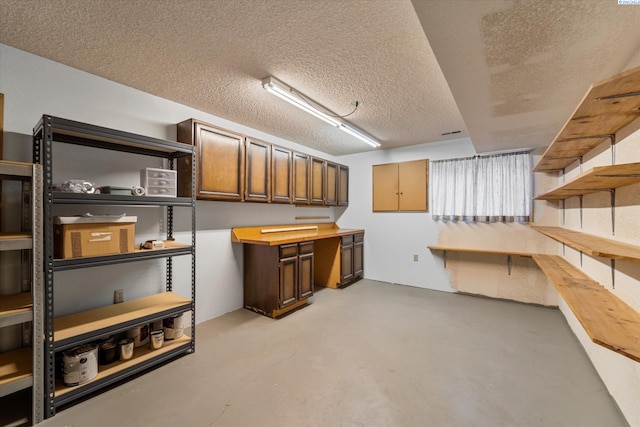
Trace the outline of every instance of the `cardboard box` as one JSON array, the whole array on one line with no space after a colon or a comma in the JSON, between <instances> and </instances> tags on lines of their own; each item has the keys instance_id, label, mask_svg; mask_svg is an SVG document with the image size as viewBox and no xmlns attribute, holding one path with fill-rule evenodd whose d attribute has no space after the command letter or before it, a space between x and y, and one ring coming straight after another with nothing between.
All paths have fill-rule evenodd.
<instances>
[{"instance_id":1,"label":"cardboard box","mask_svg":"<svg viewBox=\"0 0 640 427\"><path fill-rule=\"evenodd\" d=\"M54 257L58 259L119 254L134 252L135 226L138 217L132 216L113 217L107 216L95 216L91 217L54 217Z\"/></svg>"}]
</instances>

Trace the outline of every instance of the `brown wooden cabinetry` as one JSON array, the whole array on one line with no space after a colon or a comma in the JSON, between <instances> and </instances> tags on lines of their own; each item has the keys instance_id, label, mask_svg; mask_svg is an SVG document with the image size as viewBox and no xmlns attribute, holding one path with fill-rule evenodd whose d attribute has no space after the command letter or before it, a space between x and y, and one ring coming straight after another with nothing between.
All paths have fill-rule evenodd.
<instances>
[{"instance_id":1,"label":"brown wooden cabinetry","mask_svg":"<svg viewBox=\"0 0 640 427\"><path fill-rule=\"evenodd\" d=\"M343 236L341 240L340 255L341 253L340 278L340 286L343 286L360 279L363 277L363 243L364 233L358 233L358 234Z\"/></svg>"},{"instance_id":2,"label":"brown wooden cabinetry","mask_svg":"<svg viewBox=\"0 0 640 427\"><path fill-rule=\"evenodd\" d=\"M427 197L428 177L428 159L398 163L373 165L373 211L428 211Z\"/></svg>"},{"instance_id":3,"label":"brown wooden cabinetry","mask_svg":"<svg viewBox=\"0 0 640 427\"><path fill-rule=\"evenodd\" d=\"M247 139L246 142L246 158L245 162L246 168L246 172L245 193L244 200L258 202L269 202L271 194L271 146L263 142Z\"/></svg>"},{"instance_id":4,"label":"brown wooden cabinetry","mask_svg":"<svg viewBox=\"0 0 640 427\"><path fill-rule=\"evenodd\" d=\"M293 202L297 204L309 204L311 200L310 184L311 182L311 156L307 154L297 152L293 152Z\"/></svg>"},{"instance_id":5,"label":"brown wooden cabinetry","mask_svg":"<svg viewBox=\"0 0 640 427\"><path fill-rule=\"evenodd\" d=\"M244 302L245 308L270 317L276 318L307 303L308 298L313 294L314 241L274 246L244 244Z\"/></svg>"},{"instance_id":6,"label":"brown wooden cabinetry","mask_svg":"<svg viewBox=\"0 0 640 427\"><path fill-rule=\"evenodd\" d=\"M239 201L243 199L244 181L244 137L219 129L196 120L190 119L178 124L177 131L177 141L196 146L196 195L197 199L222 200L232 200ZM178 195L182 197L190 197L192 185L191 172L191 158L179 158L178 163ZM224 169L214 165L225 165Z\"/></svg>"},{"instance_id":7,"label":"brown wooden cabinetry","mask_svg":"<svg viewBox=\"0 0 640 427\"><path fill-rule=\"evenodd\" d=\"M285 148L212 126L194 119L189 119L177 125L177 141L196 146L196 199L211 200L308 204L334 206L348 206L348 167ZM177 159L178 183L178 196L189 197L193 183L190 158Z\"/></svg>"},{"instance_id":8,"label":"brown wooden cabinetry","mask_svg":"<svg viewBox=\"0 0 640 427\"><path fill-rule=\"evenodd\" d=\"M272 180L271 202L287 203L291 203L293 199L292 193L293 189L292 168L292 151L275 145L271 147L272 151Z\"/></svg>"},{"instance_id":9,"label":"brown wooden cabinetry","mask_svg":"<svg viewBox=\"0 0 640 427\"><path fill-rule=\"evenodd\" d=\"M325 164L325 187L324 191L325 195L324 202L325 205L334 206L338 205L338 165L335 163L326 161Z\"/></svg>"},{"instance_id":10,"label":"brown wooden cabinetry","mask_svg":"<svg viewBox=\"0 0 640 427\"><path fill-rule=\"evenodd\" d=\"M338 170L338 206L348 206L349 202L349 168L343 165L339 165Z\"/></svg>"},{"instance_id":11,"label":"brown wooden cabinetry","mask_svg":"<svg viewBox=\"0 0 640 427\"><path fill-rule=\"evenodd\" d=\"M325 200L325 160L313 157L311 161L311 204L316 205L323 205Z\"/></svg>"}]
</instances>

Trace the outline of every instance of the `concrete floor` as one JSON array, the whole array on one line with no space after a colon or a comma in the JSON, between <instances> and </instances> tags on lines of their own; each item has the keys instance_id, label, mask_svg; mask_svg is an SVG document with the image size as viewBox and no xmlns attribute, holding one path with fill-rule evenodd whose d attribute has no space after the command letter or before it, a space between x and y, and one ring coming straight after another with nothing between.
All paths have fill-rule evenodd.
<instances>
[{"instance_id":1,"label":"concrete floor","mask_svg":"<svg viewBox=\"0 0 640 427\"><path fill-rule=\"evenodd\" d=\"M197 326L196 353L58 413L41 426L281 426L627 426L625 421L558 310L363 280L343 290L318 290L311 305L280 320L272 320L242 309Z\"/></svg>"}]
</instances>

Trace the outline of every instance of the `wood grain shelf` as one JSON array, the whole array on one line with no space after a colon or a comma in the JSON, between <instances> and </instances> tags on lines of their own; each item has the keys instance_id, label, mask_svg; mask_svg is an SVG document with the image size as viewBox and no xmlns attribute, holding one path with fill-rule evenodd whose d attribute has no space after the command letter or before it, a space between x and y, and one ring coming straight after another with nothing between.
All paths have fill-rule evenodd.
<instances>
[{"instance_id":1,"label":"wood grain shelf","mask_svg":"<svg viewBox=\"0 0 640 427\"><path fill-rule=\"evenodd\" d=\"M573 114L546 150L541 159L534 168L534 172L546 172L559 171L566 167L603 142L609 139L608 135L614 135L621 129L640 116L640 67L637 67L592 85Z\"/></svg>"},{"instance_id":2,"label":"wood grain shelf","mask_svg":"<svg viewBox=\"0 0 640 427\"><path fill-rule=\"evenodd\" d=\"M77 345L108 334L125 330L137 324L142 324L158 318L167 317L173 314L177 314L191 309L191 300L171 292L164 292L118 304L113 304L95 309L60 317L54 319L54 339L57 349L61 350L74 344Z\"/></svg>"},{"instance_id":3,"label":"wood grain shelf","mask_svg":"<svg viewBox=\"0 0 640 427\"><path fill-rule=\"evenodd\" d=\"M531 257L535 254L531 253L518 251L504 250L481 249L467 248L453 247L443 246L431 245L427 248L431 250L445 251L460 252L473 253L490 254L519 256L522 257Z\"/></svg>"},{"instance_id":4,"label":"wood grain shelf","mask_svg":"<svg viewBox=\"0 0 640 427\"><path fill-rule=\"evenodd\" d=\"M29 348L22 348L4 353L0 353L0 397L4 396L29 387L33 384L32 368L32 350Z\"/></svg>"},{"instance_id":5,"label":"wood grain shelf","mask_svg":"<svg viewBox=\"0 0 640 427\"><path fill-rule=\"evenodd\" d=\"M633 245L597 236L558 227L552 227L530 226L539 232L572 248L582 252L588 255L612 259L629 261L634 262L640 262L640 246Z\"/></svg>"},{"instance_id":6,"label":"wood grain shelf","mask_svg":"<svg viewBox=\"0 0 640 427\"><path fill-rule=\"evenodd\" d=\"M581 324L593 342L621 354L634 360L640 362L640 314L612 293L559 256L535 254L533 258L558 291Z\"/></svg>"},{"instance_id":7,"label":"wood grain shelf","mask_svg":"<svg viewBox=\"0 0 640 427\"><path fill-rule=\"evenodd\" d=\"M602 191L613 189L633 184L640 183L640 162L636 163L631 163L607 166L595 167L560 186L535 198L537 200L563 200L572 197Z\"/></svg>"},{"instance_id":8,"label":"wood grain shelf","mask_svg":"<svg viewBox=\"0 0 640 427\"><path fill-rule=\"evenodd\" d=\"M33 244L33 236L29 233L0 233L0 251L31 249Z\"/></svg>"},{"instance_id":9,"label":"wood grain shelf","mask_svg":"<svg viewBox=\"0 0 640 427\"><path fill-rule=\"evenodd\" d=\"M177 339L165 341L162 348L155 350L151 350L148 345L145 345L134 349L134 357L128 360L120 360L108 365L99 365L98 373L96 377L88 382L77 386L67 387L61 379L56 382L55 395L57 400L67 394L73 392L77 393L84 388L92 387L99 382L103 382L110 377L118 376L117 374L128 369L134 368L144 362L147 362L166 354L181 349L186 351L190 347L191 337L185 335Z\"/></svg>"},{"instance_id":10,"label":"wood grain shelf","mask_svg":"<svg viewBox=\"0 0 640 427\"><path fill-rule=\"evenodd\" d=\"M24 293L5 295L0 295L0 327L4 327L30 321L33 319L33 296L29 291Z\"/></svg>"}]
</instances>

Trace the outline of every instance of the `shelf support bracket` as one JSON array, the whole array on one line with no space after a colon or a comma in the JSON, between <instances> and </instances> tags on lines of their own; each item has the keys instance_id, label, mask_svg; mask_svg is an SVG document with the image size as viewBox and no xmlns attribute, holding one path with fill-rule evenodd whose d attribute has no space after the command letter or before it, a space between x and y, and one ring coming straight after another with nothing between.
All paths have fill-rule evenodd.
<instances>
[{"instance_id":1,"label":"shelf support bracket","mask_svg":"<svg viewBox=\"0 0 640 427\"><path fill-rule=\"evenodd\" d=\"M616 192L615 188L610 190L611 194L611 215L612 231L612 235L615 235L615 212L616 196Z\"/></svg>"},{"instance_id":2,"label":"shelf support bracket","mask_svg":"<svg viewBox=\"0 0 640 427\"><path fill-rule=\"evenodd\" d=\"M583 156L580 156L579 159L580 173L583 173Z\"/></svg>"},{"instance_id":3,"label":"shelf support bracket","mask_svg":"<svg viewBox=\"0 0 640 427\"><path fill-rule=\"evenodd\" d=\"M445 249L443 252L443 258L444 268L446 268L447 264L447 252Z\"/></svg>"},{"instance_id":4,"label":"shelf support bracket","mask_svg":"<svg viewBox=\"0 0 640 427\"><path fill-rule=\"evenodd\" d=\"M512 256L508 254L507 259L508 274L509 276L511 275L512 265Z\"/></svg>"},{"instance_id":5,"label":"shelf support bracket","mask_svg":"<svg viewBox=\"0 0 640 427\"><path fill-rule=\"evenodd\" d=\"M579 195L579 204L580 222L580 229L584 228L583 227L583 195Z\"/></svg>"},{"instance_id":6,"label":"shelf support bracket","mask_svg":"<svg viewBox=\"0 0 640 427\"><path fill-rule=\"evenodd\" d=\"M583 265L583 251L580 251L580 266L582 269Z\"/></svg>"},{"instance_id":7,"label":"shelf support bracket","mask_svg":"<svg viewBox=\"0 0 640 427\"><path fill-rule=\"evenodd\" d=\"M615 270L616 260L612 258L610 264L611 262L611 274L612 284L612 288L615 289Z\"/></svg>"},{"instance_id":8,"label":"shelf support bracket","mask_svg":"<svg viewBox=\"0 0 640 427\"><path fill-rule=\"evenodd\" d=\"M610 135L611 147L612 165L615 165L616 163L616 139L615 135Z\"/></svg>"},{"instance_id":9,"label":"shelf support bracket","mask_svg":"<svg viewBox=\"0 0 640 427\"><path fill-rule=\"evenodd\" d=\"M565 226L566 222L566 200L564 199L562 199L562 225Z\"/></svg>"}]
</instances>

